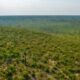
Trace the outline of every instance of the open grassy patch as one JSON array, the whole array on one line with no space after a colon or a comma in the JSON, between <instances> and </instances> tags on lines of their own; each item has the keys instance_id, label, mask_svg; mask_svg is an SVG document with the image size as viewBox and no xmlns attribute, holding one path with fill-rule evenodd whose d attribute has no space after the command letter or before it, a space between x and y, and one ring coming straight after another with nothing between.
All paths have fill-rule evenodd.
<instances>
[{"instance_id":1,"label":"open grassy patch","mask_svg":"<svg viewBox=\"0 0 80 80\"><path fill-rule=\"evenodd\" d=\"M30 31L24 28L6 27L0 27L0 80L80 80L80 34L66 34L46 33L42 33L34 31Z\"/></svg>"}]
</instances>

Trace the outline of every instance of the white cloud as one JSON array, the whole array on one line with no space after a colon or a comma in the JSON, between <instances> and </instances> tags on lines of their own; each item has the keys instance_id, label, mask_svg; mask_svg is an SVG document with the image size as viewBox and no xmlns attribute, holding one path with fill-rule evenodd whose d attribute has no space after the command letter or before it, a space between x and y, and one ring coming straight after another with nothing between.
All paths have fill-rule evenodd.
<instances>
[{"instance_id":1,"label":"white cloud","mask_svg":"<svg viewBox=\"0 0 80 80\"><path fill-rule=\"evenodd\" d=\"M80 6L79 5L80 1L78 0L0 0L0 14L3 15L8 15L6 14L14 15L18 15L18 14L22 15L20 14L25 15L23 14L28 15L26 14L30 15L29 14L33 15L36 14L34 15L38 14L42 14L43 15L44 14L49 15L50 14L54 15L59 14L80 14Z\"/></svg>"}]
</instances>

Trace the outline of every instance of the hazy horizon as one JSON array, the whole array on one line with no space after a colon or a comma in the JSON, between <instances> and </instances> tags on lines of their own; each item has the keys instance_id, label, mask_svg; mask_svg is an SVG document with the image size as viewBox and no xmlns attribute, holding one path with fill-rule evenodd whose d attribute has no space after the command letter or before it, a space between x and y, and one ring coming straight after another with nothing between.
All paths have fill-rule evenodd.
<instances>
[{"instance_id":1,"label":"hazy horizon","mask_svg":"<svg viewBox=\"0 0 80 80\"><path fill-rule=\"evenodd\" d=\"M0 15L4 15L2 16L9 15L80 15L80 0L13 0L15 1L11 0L0 0Z\"/></svg>"}]
</instances>

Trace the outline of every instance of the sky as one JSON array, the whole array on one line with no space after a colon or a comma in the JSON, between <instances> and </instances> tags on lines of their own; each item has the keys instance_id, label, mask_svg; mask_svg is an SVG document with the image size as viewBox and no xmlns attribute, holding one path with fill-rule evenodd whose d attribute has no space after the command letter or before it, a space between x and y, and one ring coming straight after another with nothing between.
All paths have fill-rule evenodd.
<instances>
[{"instance_id":1,"label":"sky","mask_svg":"<svg viewBox=\"0 0 80 80\"><path fill-rule=\"evenodd\" d=\"M80 15L80 0L0 0L0 15Z\"/></svg>"}]
</instances>

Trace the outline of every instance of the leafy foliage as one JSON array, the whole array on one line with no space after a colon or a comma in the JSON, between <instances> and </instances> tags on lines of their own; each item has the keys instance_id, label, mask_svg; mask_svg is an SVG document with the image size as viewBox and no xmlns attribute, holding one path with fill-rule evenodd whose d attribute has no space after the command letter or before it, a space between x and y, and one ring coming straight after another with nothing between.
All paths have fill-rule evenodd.
<instances>
[{"instance_id":1,"label":"leafy foliage","mask_svg":"<svg viewBox=\"0 0 80 80\"><path fill-rule=\"evenodd\" d=\"M80 34L62 34L52 33L54 34L48 33L42 33L28 30L24 28L10 27L0 27L0 80L80 80L80 44Z\"/></svg>"}]
</instances>

